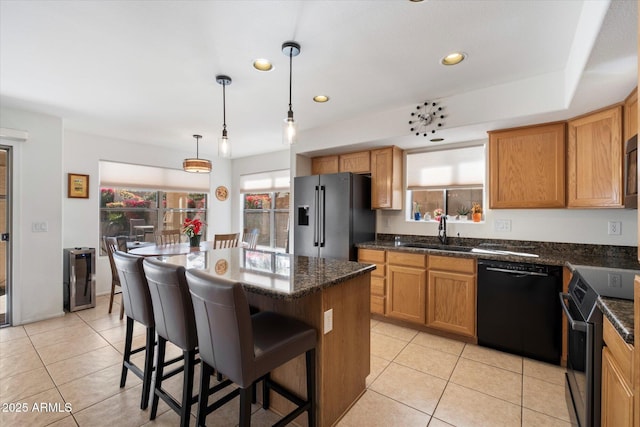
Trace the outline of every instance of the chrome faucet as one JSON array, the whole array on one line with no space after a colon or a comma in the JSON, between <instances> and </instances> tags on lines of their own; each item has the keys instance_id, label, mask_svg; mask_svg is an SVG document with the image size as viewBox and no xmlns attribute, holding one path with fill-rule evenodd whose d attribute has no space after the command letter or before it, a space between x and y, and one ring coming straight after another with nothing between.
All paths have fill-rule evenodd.
<instances>
[{"instance_id":1,"label":"chrome faucet","mask_svg":"<svg viewBox=\"0 0 640 427\"><path fill-rule=\"evenodd\" d=\"M438 238L443 245L447 245L446 224L446 215L441 215L440 217L438 229Z\"/></svg>"}]
</instances>

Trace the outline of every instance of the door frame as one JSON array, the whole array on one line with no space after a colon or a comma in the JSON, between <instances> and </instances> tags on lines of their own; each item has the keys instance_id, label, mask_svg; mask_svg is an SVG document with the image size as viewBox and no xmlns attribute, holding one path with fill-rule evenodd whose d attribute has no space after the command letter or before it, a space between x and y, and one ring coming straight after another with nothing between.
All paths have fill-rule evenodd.
<instances>
[{"instance_id":1,"label":"door frame","mask_svg":"<svg viewBox=\"0 0 640 427\"><path fill-rule=\"evenodd\" d=\"M6 298L5 315L5 323L0 324L0 328L13 325L13 271L12 267L13 263L13 243L14 239L13 226L13 181L14 145L6 144L4 140L0 140L0 150L6 151L6 203L5 207L6 219L6 231L9 235L9 240L5 242L6 246L5 258L5 294Z\"/></svg>"}]
</instances>

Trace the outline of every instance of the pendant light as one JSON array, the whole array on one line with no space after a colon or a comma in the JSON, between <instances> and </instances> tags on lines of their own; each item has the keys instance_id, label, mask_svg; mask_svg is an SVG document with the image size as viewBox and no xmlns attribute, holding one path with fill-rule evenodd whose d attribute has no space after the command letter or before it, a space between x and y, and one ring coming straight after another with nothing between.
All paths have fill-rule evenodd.
<instances>
[{"instance_id":1,"label":"pendant light","mask_svg":"<svg viewBox=\"0 0 640 427\"><path fill-rule=\"evenodd\" d=\"M184 171L194 173L210 173L212 168L211 161L204 159L199 159L199 139L203 137L200 135L192 135L196 139L197 149L196 154L196 158L190 158L184 159L183 163L183 167Z\"/></svg>"},{"instance_id":2,"label":"pendant light","mask_svg":"<svg viewBox=\"0 0 640 427\"><path fill-rule=\"evenodd\" d=\"M293 145L296 141L296 123L294 119L292 108L292 58L300 53L300 46L297 42L289 41L282 44L282 52L289 57L290 62L289 89L289 109L285 121L283 131L283 143L286 145Z\"/></svg>"},{"instance_id":3,"label":"pendant light","mask_svg":"<svg viewBox=\"0 0 640 427\"><path fill-rule=\"evenodd\" d=\"M225 89L226 85L231 84L232 80L231 78L225 75L216 75L216 82L222 85L223 89L223 126L222 135L218 142L218 157L225 158L231 158L231 148L229 144L227 131L226 126L226 104Z\"/></svg>"}]
</instances>

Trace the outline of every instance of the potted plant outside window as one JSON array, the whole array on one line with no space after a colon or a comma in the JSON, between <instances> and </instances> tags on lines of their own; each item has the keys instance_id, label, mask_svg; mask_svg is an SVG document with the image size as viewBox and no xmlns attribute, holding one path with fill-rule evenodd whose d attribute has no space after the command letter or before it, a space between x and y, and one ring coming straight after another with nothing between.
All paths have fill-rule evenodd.
<instances>
[{"instance_id":1,"label":"potted plant outside window","mask_svg":"<svg viewBox=\"0 0 640 427\"><path fill-rule=\"evenodd\" d=\"M482 220L482 216L483 210L480 204L474 202L472 205L472 210L471 208L473 222L479 222Z\"/></svg>"},{"instance_id":2,"label":"potted plant outside window","mask_svg":"<svg viewBox=\"0 0 640 427\"><path fill-rule=\"evenodd\" d=\"M470 209L467 207L463 205L462 205L457 209L458 219L461 220L467 220L470 212Z\"/></svg>"}]
</instances>

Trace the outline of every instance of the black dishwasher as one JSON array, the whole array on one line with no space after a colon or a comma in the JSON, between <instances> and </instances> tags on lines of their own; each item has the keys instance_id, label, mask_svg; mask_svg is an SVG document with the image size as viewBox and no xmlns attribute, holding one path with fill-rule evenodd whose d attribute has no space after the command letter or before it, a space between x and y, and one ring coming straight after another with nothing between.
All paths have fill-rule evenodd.
<instances>
[{"instance_id":1,"label":"black dishwasher","mask_svg":"<svg viewBox=\"0 0 640 427\"><path fill-rule=\"evenodd\" d=\"M545 265L488 260L478 260L477 311L477 326L478 344L554 364L559 364L561 356L561 310L558 294L562 289L562 267Z\"/></svg>"}]
</instances>

